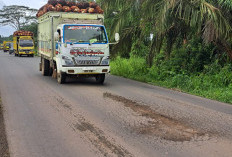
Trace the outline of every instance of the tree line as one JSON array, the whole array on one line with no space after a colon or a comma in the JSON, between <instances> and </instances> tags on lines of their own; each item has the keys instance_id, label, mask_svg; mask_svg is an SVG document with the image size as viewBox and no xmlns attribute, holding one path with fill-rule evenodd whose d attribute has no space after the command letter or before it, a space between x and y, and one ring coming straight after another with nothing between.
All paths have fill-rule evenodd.
<instances>
[{"instance_id":1,"label":"tree line","mask_svg":"<svg viewBox=\"0 0 232 157\"><path fill-rule=\"evenodd\" d=\"M232 29L232 0L126 0L128 1L120 0L99 0L105 11L107 25L112 37L115 32L119 32L121 35L121 40L119 44L114 47L115 52L119 52L119 55L129 57L132 53L146 55L147 64L152 67L154 56L160 53L160 51L164 51L166 59L169 59L173 49L177 49L188 45L189 41L198 38L199 40L199 44L205 45L206 44L213 44L218 51L219 52L225 52L231 61L232 59L232 49L231 45ZM154 34L152 41L148 40L149 34ZM145 50L148 52L140 52ZM149 48L150 49L144 48L144 46Z\"/></svg>"},{"instance_id":2,"label":"tree line","mask_svg":"<svg viewBox=\"0 0 232 157\"><path fill-rule=\"evenodd\" d=\"M33 31L36 35L37 33L37 21L36 17L37 9L35 9L25 6L12 5L8 6L4 6L0 11L0 26L5 26L12 27L16 30L26 30ZM10 36L6 39L11 40L12 36ZM12 33L13 35L13 32Z\"/></svg>"},{"instance_id":3,"label":"tree line","mask_svg":"<svg viewBox=\"0 0 232 157\"><path fill-rule=\"evenodd\" d=\"M114 33L118 32L121 36L120 43L112 47L113 56L111 62L111 74L117 75L141 81L182 91L225 102L232 103L232 38L232 0L125 0L98 0L105 12L105 23L112 41Z\"/></svg>"}]
</instances>

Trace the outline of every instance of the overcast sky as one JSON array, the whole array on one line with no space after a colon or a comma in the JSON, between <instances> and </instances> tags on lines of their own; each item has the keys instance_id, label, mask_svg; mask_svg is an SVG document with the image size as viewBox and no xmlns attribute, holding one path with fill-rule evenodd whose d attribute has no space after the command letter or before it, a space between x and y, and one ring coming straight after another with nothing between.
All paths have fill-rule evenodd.
<instances>
[{"instance_id":1,"label":"overcast sky","mask_svg":"<svg viewBox=\"0 0 232 157\"><path fill-rule=\"evenodd\" d=\"M39 9L40 7L46 3L47 3L47 0L0 0L0 8L2 4L7 5L7 6L10 5L20 5L27 6L31 8ZM13 35L14 29L9 27L10 26L6 26L4 27L0 27L0 35L7 36L11 35L12 33Z\"/></svg>"},{"instance_id":2,"label":"overcast sky","mask_svg":"<svg viewBox=\"0 0 232 157\"><path fill-rule=\"evenodd\" d=\"M48 1L46 0L0 0L1 1L6 5L22 5L27 6L29 7L38 9Z\"/></svg>"}]
</instances>

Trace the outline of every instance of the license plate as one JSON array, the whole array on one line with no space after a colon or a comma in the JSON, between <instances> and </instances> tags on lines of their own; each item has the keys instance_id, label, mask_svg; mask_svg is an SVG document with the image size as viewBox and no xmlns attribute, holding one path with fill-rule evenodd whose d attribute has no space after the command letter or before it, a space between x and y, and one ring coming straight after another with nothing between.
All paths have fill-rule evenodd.
<instances>
[{"instance_id":1,"label":"license plate","mask_svg":"<svg viewBox=\"0 0 232 157\"><path fill-rule=\"evenodd\" d=\"M84 70L85 73L92 73L94 71L92 70Z\"/></svg>"},{"instance_id":2,"label":"license plate","mask_svg":"<svg viewBox=\"0 0 232 157\"><path fill-rule=\"evenodd\" d=\"M84 71L92 71L96 70L96 68L90 67L86 67L82 68L83 70Z\"/></svg>"},{"instance_id":3,"label":"license plate","mask_svg":"<svg viewBox=\"0 0 232 157\"><path fill-rule=\"evenodd\" d=\"M78 64L83 65L94 65L98 63L98 61L90 60L80 60L79 59Z\"/></svg>"}]
</instances>

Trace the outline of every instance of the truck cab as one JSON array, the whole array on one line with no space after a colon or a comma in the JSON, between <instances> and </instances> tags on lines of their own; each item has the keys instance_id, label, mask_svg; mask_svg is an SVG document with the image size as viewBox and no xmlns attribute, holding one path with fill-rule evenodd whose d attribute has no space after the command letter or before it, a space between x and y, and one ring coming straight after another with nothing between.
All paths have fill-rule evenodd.
<instances>
[{"instance_id":1,"label":"truck cab","mask_svg":"<svg viewBox=\"0 0 232 157\"><path fill-rule=\"evenodd\" d=\"M92 75L103 74L99 77L104 77L104 74L110 72L109 61L109 44L108 39L104 25L84 24L62 24L57 27L56 48L57 62L60 62L58 69L63 73L70 74L90 74Z\"/></svg>"},{"instance_id":2,"label":"truck cab","mask_svg":"<svg viewBox=\"0 0 232 157\"><path fill-rule=\"evenodd\" d=\"M110 65L109 67L110 60L109 45L112 43L109 43L105 27L104 26L104 15L100 14L79 13L67 12L48 12L38 18L38 50L40 57L41 55L40 69L45 77L51 75L61 84L66 82L66 77L95 77L97 83L103 84L105 79L105 74L110 73Z\"/></svg>"},{"instance_id":3,"label":"truck cab","mask_svg":"<svg viewBox=\"0 0 232 157\"><path fill-rule=\"evenodd\" d=\"M14 44L14 48L15 56L27 55L28 56L33 56L35 52L34 51L34 41L32 36L14 36L13 38Z\"/></svg>"},{"instance_id":4,"label":"truck cab","mask_svg":"<svg viewBox=\"0 0 232 157\"><path fill-rule=\"evenodd\" d=\"M0 50L3 50L3 44L0 44Z\"/></svg>"},{"instance_id":5,"label":"truck cab","mask_svg":"<svg viewBox=\"0 0 232 157\"><path fill-rule=\"evenodd\" d=\"M4 41L3 44L3 48L4 52L5 52L9 51L10 45L10 41Z\"/></svg>"}]
</instances>

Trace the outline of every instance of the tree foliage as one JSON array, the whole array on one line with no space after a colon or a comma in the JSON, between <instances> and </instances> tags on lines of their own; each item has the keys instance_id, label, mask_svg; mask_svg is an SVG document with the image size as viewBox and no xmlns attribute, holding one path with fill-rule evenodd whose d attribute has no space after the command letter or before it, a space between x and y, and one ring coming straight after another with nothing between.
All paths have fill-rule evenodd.
<instances>
[{"instance_id":1,"label":"tree foliage","mask_svg":"<svg viewBox=\"0 0 232 157\"><path fill-rule=\"evenodd\" d=\"M11 5L9 6L4 6L0 11L0 25L4 26L8 25L11 26L17 30L19 30L24 26L37 21L35 15L37 11L37 9L33 9L25 6Z\"/></svg>"},{"instance_id":2,"label":"tree foliage","mask_svg":"<svg viewBox=\"0 0 232 157\"><path fill-rule=\"evenodd\" d=\"M207 44L212 43L223 51L227 52L227 56L232 60L232 50L231 46L232 28L232 0L126 0L128 1L120 0L99 0L105 10L106 16L106 21L112 37L115 32L121 33L121 41L114 49L121 52L120 48L127 47L126 52L129 56L130 51L137 39L141 40L140 44L148 45L150 51L144 52L144 56L147 56L147 62L151 67L154 56L162 50L165 51L165 58L169 59L174 47L185 47L188 41L196 37L201 37L201 44ZM154 39L150 42L146 40L151 33L154 34Z\"/></svg>"},{"instance_id":3,"label":"tree foliage","mask_svg":"<svg viewBox=\"0 0 232 157\"><path fill-rule=\"evenodd\" d=\"M12 41L13 39L13 35L8 36L10 37L6 37L0 36L0 43L3 43L3 41Z\"/></svg>"}]
</instances>

